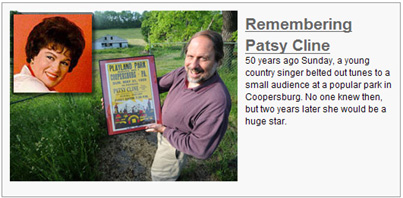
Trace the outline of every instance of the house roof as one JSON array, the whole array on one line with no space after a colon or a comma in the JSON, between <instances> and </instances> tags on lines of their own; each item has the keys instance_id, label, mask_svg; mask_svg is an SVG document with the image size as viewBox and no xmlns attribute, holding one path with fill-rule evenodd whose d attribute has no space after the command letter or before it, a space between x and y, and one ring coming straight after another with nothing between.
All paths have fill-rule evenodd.
<instances>
[{"instance_id":1,"label":"house roof","mask_svg":"<svg viewBox=\"0 0 403 198\"><path fill-rule=\"evenodd\" d=\"M125 39L121 38L117 36L107 34L107 35L101 37L95 40L94 42L110 43L119 43L126 42L126 43L129 42ZM113 39L110 38L113 37Z\"/></svg>"}]
</instances>

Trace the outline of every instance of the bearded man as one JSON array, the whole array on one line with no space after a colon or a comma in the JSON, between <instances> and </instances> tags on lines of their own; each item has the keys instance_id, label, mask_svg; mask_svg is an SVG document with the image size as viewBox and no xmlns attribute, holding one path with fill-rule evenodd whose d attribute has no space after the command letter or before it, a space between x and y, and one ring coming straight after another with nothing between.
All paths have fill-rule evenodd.
<instances>
[{"instance_id":1,"label":"bearded man","mask_svg":"<svg viewBox=\"0 0 403 198\"><path fill-rule=\"evenodd\" d=\"M186 46L185 52L186 56L185 61L185 65L159 78L158 79L159 93L168 92L166 99L162 108L162 124L152 124L148 126L147 132L158 132L158 146L151 169L152 181L175 181L179 176L182 168L186 161L186 156L190 155L199 159L206 159L210 157L218 146L227 129L229 112L231 108L231 102L229 93L225 85L216 71L224 55L223 48L223 41L221 35L216 32L207 30L196 33L189 41Z\"/></svg>"}]
</instances>

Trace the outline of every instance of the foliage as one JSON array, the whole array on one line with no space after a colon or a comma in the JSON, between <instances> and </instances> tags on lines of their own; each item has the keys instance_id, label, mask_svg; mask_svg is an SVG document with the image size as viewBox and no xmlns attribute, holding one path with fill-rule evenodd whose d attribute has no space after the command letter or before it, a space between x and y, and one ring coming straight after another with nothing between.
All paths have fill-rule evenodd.
<instances>
[{"instance_id":1,"label":"foliage","mask_svg":"<svg viewBox=\"0 0 403 198\"><path fill-rule=\"evenodd\" d=\"M141 27L141 20L142 16L141 14L137 12L125 11L118 12L112 11L95 11L94 15L93 28L96 29L101 29L122 28L137 28Z\"/></svg>"},{"instance_id":2,"label":"foliage","mask_svg":"<svg viewBox=\"0 0 403 198\"><path fill-rule=\"evenodd\" d=\"M143 13L143 19L141 29L144 37L147 42L155 43L166 42L181 42L186 41L195 33L199 31L208 29L216 31L221 33L222 21L222 16L220 11L152 11Z\"/></svg>"},{"instance_id":3,"label":"foliage","mask_svg":"<svg viewBox=\"0 0 403 198\"><path fill-rule=\"evenodd\" d=\"M238 38L238 30L232 33L231 41L236 42L237 42Z\"/></svg>"},{"instance_id":4,"label":"foliage","mask_svg":"<svg viewBox=\"0 0 403 198\"><path fill-rule=\"evenodd\" d=\"M151 30L151 26L156 23L156 18L151 16L152 14L151 12L145 11L144 11L142 15L142 18L141 33L143 36L144 39L148 44L149 40L148 38Z\"/></svg>"}]
</instances>

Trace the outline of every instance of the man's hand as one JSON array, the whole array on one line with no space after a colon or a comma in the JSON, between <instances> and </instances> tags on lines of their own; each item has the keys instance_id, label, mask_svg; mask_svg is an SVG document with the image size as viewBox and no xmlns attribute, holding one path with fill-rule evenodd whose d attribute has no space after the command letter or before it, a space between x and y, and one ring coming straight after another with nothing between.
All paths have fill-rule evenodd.
<instances>
[{"instance_id":1,"label":"man's hand","mask_svg":"<svg viewBox=\"0 0 403 198\"><path fill-rule=\"evenodd\" d=\"M102 97L101 100L102 109L104 109L104 101Z\"/></svg>"},{"instance_id":2,"label":"man's hand","mask_svg":"<svg viewBox=\"0 0 403 198\"><path fill-rule=\"evenodd\" d=\"M146 132L159 132L163 133L165 131L166 127L160 124L151 124L146 127Z\"/></svg>"}]
</instances>

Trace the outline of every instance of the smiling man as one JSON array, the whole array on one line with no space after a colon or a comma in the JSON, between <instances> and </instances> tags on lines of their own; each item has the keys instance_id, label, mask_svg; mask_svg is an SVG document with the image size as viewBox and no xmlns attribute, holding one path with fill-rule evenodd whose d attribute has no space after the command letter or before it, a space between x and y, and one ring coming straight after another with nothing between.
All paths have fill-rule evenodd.
<instances>
[{"instance_id":1,"label":"smiling man","mask_svg":"<svg viewBox=\"0 0 403 198\"><path fill-rule=\"evenodd\" d=\"M158 124L153 124L148 127L147 132L158 132L158 148L155 155L151 171L153 181L175 181L179 176L182 168L186 161L186 155L190 155L200 159L206 159L211 156L219 144L226 131L228 123L228 118L231 107L231 102L229 93L225 85L216 71L224 55L223 48L223 41L221 35L215 32L206 30L196 33L187 44L185 51L186 55L185 62L185 66L177 69L165 75L158 79L159 91L161 93L169 91L162 109L162 125Z\"/></svg>"}]
</instances>

